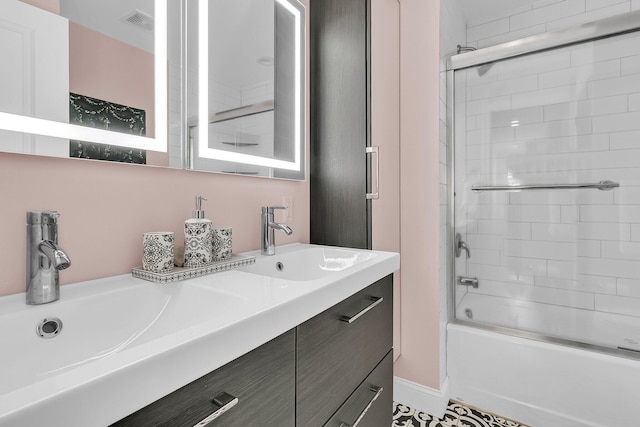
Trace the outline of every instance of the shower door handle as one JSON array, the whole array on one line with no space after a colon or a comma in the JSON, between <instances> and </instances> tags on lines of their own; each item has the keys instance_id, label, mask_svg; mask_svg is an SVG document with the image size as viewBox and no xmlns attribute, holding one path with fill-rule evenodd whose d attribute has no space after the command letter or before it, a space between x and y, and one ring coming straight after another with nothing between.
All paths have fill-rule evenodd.
<instances>
[{"instance_id":1,"label":"shower door handle","mask_svg":"<svg viewBox=\"0 0 640 427\"><path fill-rule=\"evenodd\" d=\"M474 288L478 288L479 286L479 282L477 278L473 278L461 276L458 276L457 279L458 284L464 286L470 286Z\"/></svg>"}]
</instances>

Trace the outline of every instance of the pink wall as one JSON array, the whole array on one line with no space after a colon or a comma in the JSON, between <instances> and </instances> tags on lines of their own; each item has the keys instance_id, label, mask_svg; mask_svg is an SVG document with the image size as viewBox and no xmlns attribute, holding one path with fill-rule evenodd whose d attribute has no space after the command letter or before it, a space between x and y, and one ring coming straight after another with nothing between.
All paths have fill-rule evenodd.
<instances>
[{"instance_id":1,"label":"pink wall","mask_svg":"<svg viewBox=\"0 0 640 427\"><path fill-rule=\"evenodd\" d=\"M401 125L400 161L401 201L401 249L402 277L401 300L401 355L395 365L395 374L400 377L436 389L440 388L439 369L439 132L439 1L401 0L400 5L400 65L401 87L400 97Z\"/></svg>"},{"instance_id":2,"label":"pink wall","mask_svg":"<svg viewBox=\"0 0 640 427\"><path fill-rule=\"evenodd\" d=\"M372 81L371 106L371 131L372 145L379 147L380 198L372 201L372 229L373 249L400 252L400 144L400 118L399 113L400 93L400 76L399 72L400 36L399 28L400 6L397 0L376 0L371 3L371 43L373 51L371 58L371 77ZM401 291L400 272L396 272L394 278L394 358L400 357L401 341L400 318Z\"/></svg>"},{"instance_id":3,"label":"pink wall","mask_svg":"<svg viewBox=\"0 0 640 427\"><path fill-rule=\"evenodd\" d=\"M233 251L238 252L258 249L260 240L260 206L270 204L282 204L282 195L294 196L294 220L290 224L295 231L289 238L282 232L276 236L277 244L300 241L309 242L309 182L302 182L244 177L143 166L73 159L61 159L24 155L0 153L0 193L2 200L0 207L0 257L6 267L0 277L0 295L25 292L25 236L26 212L30 210L58 210L61 214L59 225L59 242L71 257L72 266L60 273L62 284L127 273L135 266L141 265L142 233L146 231L175 231L177 244L182 244L184 220L190 217L194 206L194 196L200 194L210 199L204 205L207 217L216 225L233 227Z\"/></svg>"}]
</instances>

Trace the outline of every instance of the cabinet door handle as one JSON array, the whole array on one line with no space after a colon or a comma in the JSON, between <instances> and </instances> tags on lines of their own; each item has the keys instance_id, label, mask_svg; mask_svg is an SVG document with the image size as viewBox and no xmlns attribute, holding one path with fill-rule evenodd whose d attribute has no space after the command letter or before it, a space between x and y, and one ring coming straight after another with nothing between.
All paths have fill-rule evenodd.
<instances>
[{"instance_id":1,"label":"cabinet door handle","mask_svg":"<svg viewBox=\"0 0 640 427\"><path fill-rule=\"evenodd\" d=\"M209 424L233 407L239 402L239 399L225 392L222 392L213 398L213 402L220 407L218 409L195 425L193 427L201 427L205 426Z\"/></svg>"},{"instance_id":2,"label":"cabinet door handle","mask_svg":"<svg viewBox=\"0 0 640 427\"><path fill-rule=\"evenodd\" d=\"M379 151L379 147L375 146L364 147L367 154L375 155L375 174L374 172L375 179L375 192L366 193L366 199L379 199L379 192L380 178L379 176L380 172Z\"/></svg>"},{"instance_id":3,"label":"cabinet door handle","mask_svg":"<svg viewBox=\"0 0 640 427\"><path fill-rule=\"evenodd\" d=\"M360 414L353 424L344 423L344 422L340 424L340 427L357 427L361 421L373 404L377 398L381 395L383 391L383 387L373 386L369 389L375 393L375 394Z\"/></svg>"},{"instance_id":4,"label":"cabinet door handle","mask_svg":"<svg viewBox=\"0 0 640 427\"><path fill-rule=\"evenodd\" d=\"M372 303L361 311L355 315L350 317L348 316L344 316L340 317L341 322L342 321L350 324L354 322L369 311L378 305L383 302L383 297L372 297Z\"/></svg>"}]
</instances>

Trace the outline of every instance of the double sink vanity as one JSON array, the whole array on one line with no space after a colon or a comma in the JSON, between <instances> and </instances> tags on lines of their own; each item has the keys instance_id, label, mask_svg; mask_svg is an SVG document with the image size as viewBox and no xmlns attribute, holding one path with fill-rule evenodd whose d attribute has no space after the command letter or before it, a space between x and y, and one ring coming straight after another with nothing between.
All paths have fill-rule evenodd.
<instances>
[{"instance_id":1,"label":"double sink vanity","mask_svg":"<svg viewBox=\"0 0 640 427\"><path fill-rule=\"evenodd\" d=\"M72 263L56 242L56 212L31 218L29 225L46 233L28 239L27 293L0 297L0 426L205 426L386 426L391 425L393 272L399 268L399 254L299 244L279 246L272 257L250 252L256 263L232 270L172 283L151 283L128 274L57 287L57 273ZM58 11L41 8L38 1L6 0L2 13L12 40L24 40L23 49L8 41L7 62L10 74L22 79L7 79L9 98L0 114L0 152L113 160L112 152L137 153L118 160L180 169L306 180L308 101L308 0L239 1L228 2L147 0L138 2L132 12L130 2L65 1ZM130 110L145 129L114 126L114 111ZM272 207L265 224L287 231L288 227L274 223ZM110 78L88 78L94 68ZM144 69L127 58L144 58ZM90 148L80 153L69 149L78 145ZM105 31L107 22L123 31ZM124 24L137 26L128 37ZM82 118L95 117L96 127Z\"/></svg>"},{"instance_id":2,"label":"double sink vanity","mask_svg":"<svg viewBox=\"0 0 640 427\"><path fill-rule=\"evenodd\" d=\"M159 426L205 425L218 426L389 426L391 421L392 375L392 273L399 268L399 254L302 244L279 246L274 257L248 252L257 259L254 264L234 270L169 284L156 284L125 275L62 286L60 301L36 306L25 305L23 293L0 298L0 334L3 338L3 349L0 353L0 426ZM57 319L61 328L48 340L36 334L36 327L49 319Z\"/></svg>"}]
</instances>

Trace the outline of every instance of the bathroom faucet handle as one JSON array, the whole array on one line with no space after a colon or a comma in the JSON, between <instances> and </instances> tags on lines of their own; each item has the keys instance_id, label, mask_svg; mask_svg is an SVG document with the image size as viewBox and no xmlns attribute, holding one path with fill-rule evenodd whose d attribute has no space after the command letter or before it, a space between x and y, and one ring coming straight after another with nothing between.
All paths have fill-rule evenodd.
<instances>
[{"instance_id":1,"label":"bathroom faucet handle","mask_svg":"<svg viewBox=\"0 0 640 427\"><path fill-rule=\"evenodd\" d=\"M272 214L274 209L286 209L289 207L283 206L264 206L263 205L262 210L263 213Z\"/></svg>"},{"instance_id":2,"label":"bathroom faucet handle","mask_svg":"<svg viewBox=\"0 0 640 427\"><path fill-rule=\"evenodd\" d=\"M57 211L27 211L27 224L35 225L36 224L57 224L57 220L59 219L60 215Z\"/></svg>"}]
</instances>

